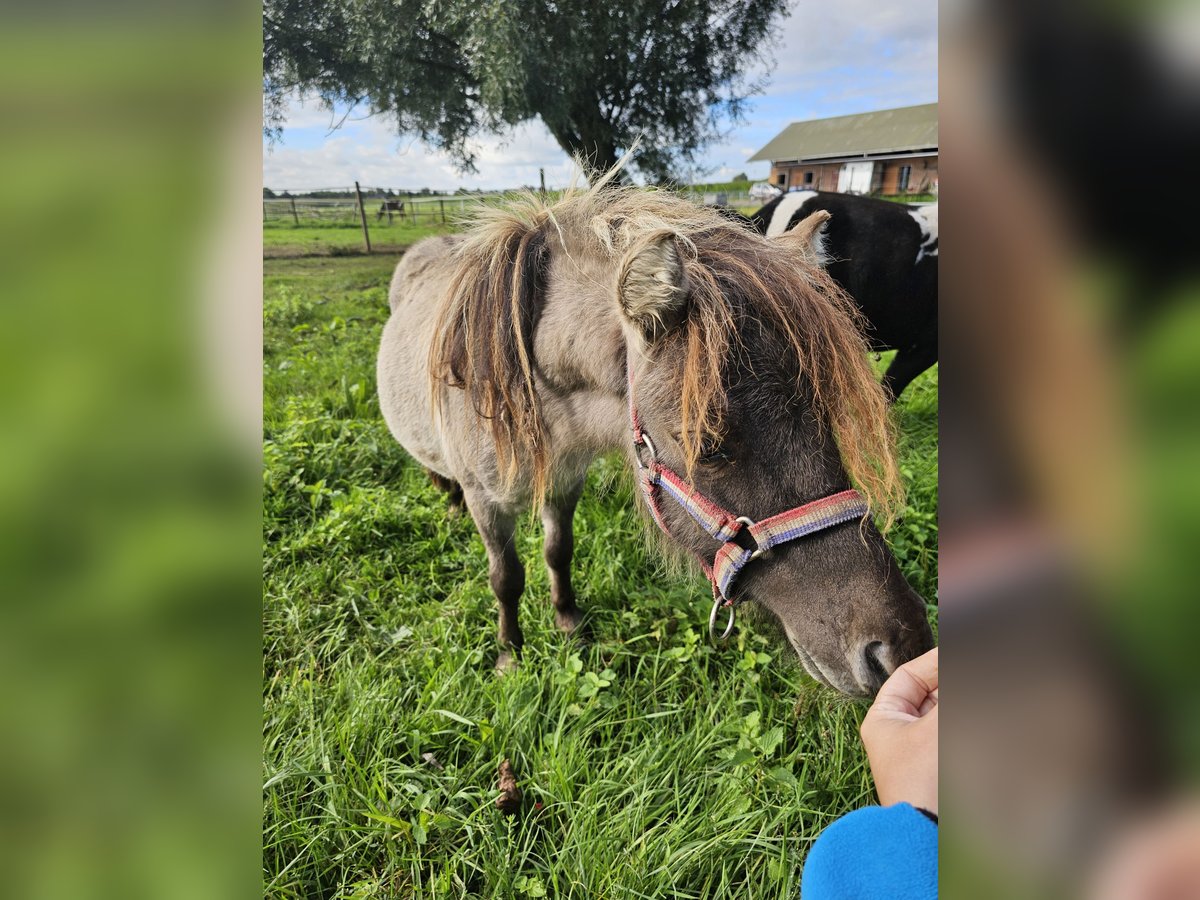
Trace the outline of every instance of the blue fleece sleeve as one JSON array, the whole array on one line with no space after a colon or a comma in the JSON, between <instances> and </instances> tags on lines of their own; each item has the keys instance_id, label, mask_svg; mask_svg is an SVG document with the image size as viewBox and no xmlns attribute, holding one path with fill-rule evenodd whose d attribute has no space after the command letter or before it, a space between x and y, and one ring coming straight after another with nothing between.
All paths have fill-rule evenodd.
<instances>
[{"instance_id":1,"label":"blue fleece sleeve","mask_svg":"<svg viewBox=\"0 0 1200 900\"><path fill-rule=\"evenodd\" d=\"M887 807L872 806L856 810L837 819L822 832L810 850L802 872L801 900L871 900L877 898L892 900L926 900L937 897L938 877L938 825L906 802Z\"/></svg>"}]
</instances>

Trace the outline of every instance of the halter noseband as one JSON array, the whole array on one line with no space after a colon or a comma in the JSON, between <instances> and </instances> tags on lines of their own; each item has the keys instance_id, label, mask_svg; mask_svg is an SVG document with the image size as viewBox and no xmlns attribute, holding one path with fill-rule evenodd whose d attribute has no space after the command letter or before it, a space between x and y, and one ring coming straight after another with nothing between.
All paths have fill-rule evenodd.
<instances>
[{"instance_id":1,"label":"halter noseband","mask_svg":"<svg viewBox=\"0 0 1200 900\"><path fill-rule=\"evenodd\" d=\"M868 505L860 493L852 489L827 496L756 522L744 516L736 516L694 489L675 471L659 462L654 443L642 427L634 399L633 367L627 363L629 386L629 408L634 454L638 467L641 488L654 521L667 537L673 537L662 515L659 498L664 493L678 504L711 536L722 543L711 564L697 553L697 558L712 587L714 600L709 620L710 637L715 641L727 639L733 628L737 601L731 597L731 588L738 575L747 564L775 546L795 540L867 514ZM728 608L728 621L723 632L717 634L717 617L721 608Z\"/></svg>"}]
</instances>

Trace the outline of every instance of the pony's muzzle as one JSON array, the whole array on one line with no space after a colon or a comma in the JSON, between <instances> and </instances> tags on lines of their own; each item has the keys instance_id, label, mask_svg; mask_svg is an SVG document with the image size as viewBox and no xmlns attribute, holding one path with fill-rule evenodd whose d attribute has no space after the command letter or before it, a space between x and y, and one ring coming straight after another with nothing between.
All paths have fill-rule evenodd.
<instances>
[{"instance_id":1,"label":"pony's muzzle","mask_svg":"<svg viewBox=\"0 0 1200 900\"><path fill-rule=\"evenodd\" d=\"M860 684L870 695L874 696L896 667L892 647L883 641L873 640L858 644L857 650L850 660L851 668Z\"/></svg>"},{"instance_id":2,"label":"pony's muzzle","mask_svg":"<svg viewBox=\"0 0 1200 900\"><path fill-rule=\"evenodd\" d=\"M874 696L894 671L906 662L928 649L925 644L930 642L917 640L908 642L903 646L898 642L878 640L866 640L858 643L848 654L849 669L864 692Z\"/></svg>"}]
</instances>

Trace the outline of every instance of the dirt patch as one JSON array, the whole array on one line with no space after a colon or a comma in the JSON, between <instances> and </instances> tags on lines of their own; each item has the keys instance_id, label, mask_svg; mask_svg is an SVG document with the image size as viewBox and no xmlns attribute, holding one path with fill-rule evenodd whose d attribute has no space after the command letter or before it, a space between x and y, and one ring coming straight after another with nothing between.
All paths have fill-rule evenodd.
<instances>
[{"instance_id":1,"label":"dirt patch","mask_svg":"<svg viewBox=\"0 0 1200 900\"><path fill-rule=\"evenodd\" d=\"M312 257L347 257L368 255L363 247L332 245L319 246L282 244L284 245L263 246L263 259L288 259ZM382 244L373 246L371 255L401 255L409 248L410 244Z\"/></svg>"},{"instance_id":2,"label":"dirt patch","mask_svg":"<svg viewBox=\"0 0 1200 900\"><path fill-rule=\"evenodd\" d=\"M504 759L499 768L498 776L500 795L495 801L495 807L508 815L513 815L520 809L522 798L522 792L517 783L514 771L510 760Z\"/></svg>"}]
</instances>

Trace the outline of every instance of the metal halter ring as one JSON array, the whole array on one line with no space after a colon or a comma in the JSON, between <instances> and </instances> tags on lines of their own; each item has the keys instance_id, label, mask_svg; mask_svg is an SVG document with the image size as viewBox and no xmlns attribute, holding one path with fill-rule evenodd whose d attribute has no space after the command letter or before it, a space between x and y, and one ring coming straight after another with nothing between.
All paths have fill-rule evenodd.
<instances>
[{"instance_id":1,"label":"metal halter ring","mask_svg":"<svg viewBox=\"0 0 1200 900\"><path fill-rule=\"evenodd\" d=\"M656 449L653 442L647 433L641 432L633 444L635 452L635 459L639 468L643 470L647 468L647 464L643 463L641 455L638 451L643 446L649 449L649 458L650 462L656 461L657 455Z\"/></svg>"},{"instance_id":2,"label":"metal halter ring","mask_svg":"<svg viewBox=\"0 0 1200 900\"><path fill-rule=\"evenodd\" d=\"M757 523L745 516L738 516L736 521L741 522L749 528L757 524ZM765 551L760 547L758 547L752 551L751 555L747 561L753 560L761 556Z\"/></svg>"},{"instance_id":3,"label":"metal halter ring","mask_svg":"<svg viewBox=\"0 0 1200 900\"><path fill-rule=\"evenodd\" d=\"M734 627L735 619L735 608L732 604L728 608L728 621L723 633L717 634L717 615L725 601L718 594L714 599L709 621L710 638L714 644L722 643L728 639Z\"/></svg>"}]
</instances>

